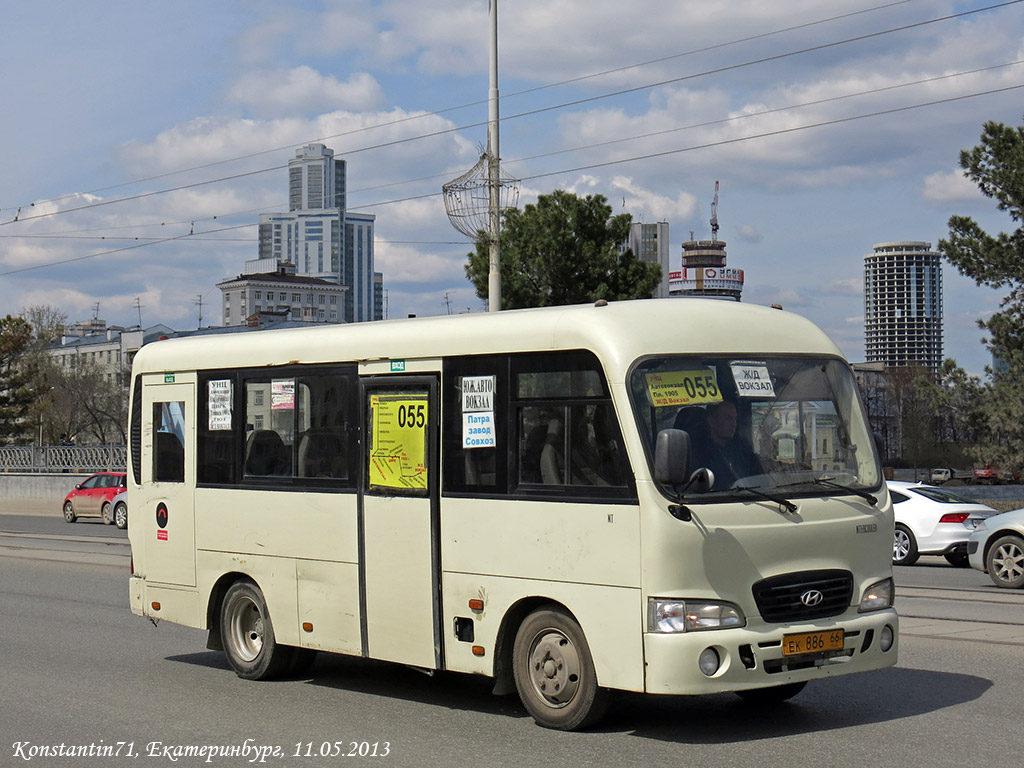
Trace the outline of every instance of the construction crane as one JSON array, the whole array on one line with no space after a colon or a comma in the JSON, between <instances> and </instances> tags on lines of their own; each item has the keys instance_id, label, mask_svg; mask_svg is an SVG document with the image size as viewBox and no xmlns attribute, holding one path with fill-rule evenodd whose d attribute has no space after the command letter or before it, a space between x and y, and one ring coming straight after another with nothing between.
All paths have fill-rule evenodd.
<instances>
[{"instance_id":1,"label":"construction crane","mask_svg":"<svg viewBox=\"0 0 1024 768\"><path fill-rule=\"evenodd\" d=\"M715 186L715 192L713 201L711 207L711 219L710 219L712 238L712 242L717 242L717 234L719 229L718 218L719 183L716 179Z\"/></svg>"}]
</instances>

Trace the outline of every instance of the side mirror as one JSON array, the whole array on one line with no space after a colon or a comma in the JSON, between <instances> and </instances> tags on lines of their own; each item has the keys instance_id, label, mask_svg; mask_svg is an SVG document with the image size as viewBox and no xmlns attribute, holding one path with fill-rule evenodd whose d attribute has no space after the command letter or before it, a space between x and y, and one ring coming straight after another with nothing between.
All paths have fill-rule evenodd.
<instances>
[{"instance_id":1,"label":"side mirror","mask_svg":"<svg viewBox=\"0 0 1024 768\"><path fill-rule=\"evenodd\" d=\"M691 446L690 435L686 431L677 429L665 429L658 432L655 449L655 480L660 483L674 488L687 483L690 479L689 468L691 452Z\"/></svg>"},{"instance_id":2,"label":"side mirror","mask_svg":"<svg viewBox=\"0 0 1024 768\"><path fill-rule=\"evenodd\" d=\"M80 490L81 488L81 484L75 484L74 488L76 489L74 490Z\"/></svg>"}]
</instances>

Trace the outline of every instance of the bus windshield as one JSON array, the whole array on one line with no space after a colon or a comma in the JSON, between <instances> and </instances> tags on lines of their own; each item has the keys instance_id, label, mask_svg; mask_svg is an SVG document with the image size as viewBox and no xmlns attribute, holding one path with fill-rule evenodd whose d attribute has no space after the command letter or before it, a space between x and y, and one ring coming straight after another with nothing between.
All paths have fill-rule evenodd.
<instances>
[{"instance_id":1,"label":"bus windshield","mask_svg":"<svg viewBox=\"0 0 1024 768\"><path fill-rule=\"evenodd\" d=\"M849 367L840 360L823 357L783 357L667 356L644 359L634 367L629 383L632 402L647 455L652 463L658 432L667 429L685 430L690 438L690 472L705 466L715 475L707 500L720 500L724 497L751 498L742 489L764 490L776 489L788 496L826 495L879 488L880 475L873 443ZM696 493L683 489L683 496L694 501ZM663 489L671 497L680 489Z\"/></svg>"}]
</instances>

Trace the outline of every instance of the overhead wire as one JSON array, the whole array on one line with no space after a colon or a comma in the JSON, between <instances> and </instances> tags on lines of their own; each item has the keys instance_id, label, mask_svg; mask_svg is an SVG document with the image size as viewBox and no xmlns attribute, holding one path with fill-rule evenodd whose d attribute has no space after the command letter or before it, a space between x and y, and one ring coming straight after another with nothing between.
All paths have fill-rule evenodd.
<instances>
[{"instance_id":1,"label":"overhead wire","mask_svg":"<svg viewBox=\"0 0 1024 768\"><path fill-rule=\"evenodd\" d=\"M680 126L583 145L575 146L507 160L508 165L635 141L693 129L741 121L792 110L891 91L1024 64L1024 59L925 78L794 104L748 112L737 115ZM113 231L121 229L189 224L189 220L177 222L157 222L116 227L73 230L49 234L17 235L0 235L0 238L61 238L76 232ZM349 190L350 195L392 187L435 180L441 178L448 178L453 171L449 170L439 174ZM190 222L226 219L258 211L267 211L267 206L190 220ZM109 235L98 239L115 239ZM162 238L150 238L157 241ZM377 204L372 202L367 207Z\"/></svg>"},{"instance_id":2,"label":"overhead wire","mask_svg":"<svg viewBox=\"0 0 1024 768\"><path fill-rule=\"evenodd\" d=\"M841 124L869 118L892 114L989 95L1024 89L1024 83L1000 88L866 113L739 137L733 137L716 141L658 152L578 166L570 168L524 176L524 181L621 164L664 157L676 154L794 133L801 131ZM185 234L96 253L4 271L0 271L0 276L15 274L76 262L158 244L194 237L191 232ZM361 206L350 206L350 211L430 198L440 196L440 191L366 204ZM201 235L255 226L256 222L195 233Z\"/></svg>"},{"instance_id":3,"label":"overhead wire","mask_svg":"<svg viewBox=\"0 0 1024 768\"><path fill-rule=\"evenodd\" d=\"M501 99L506 100L554 88L577 83L629 70L770 37L914 2L920 0L894 0L888 3L744 37L639 62L504 94ZM84 192L24 203L20 206L6 205L7 209L28 207L106 191L169 177L287 150L300 145L291 144L245 154L92 189ZM314 138L301 144L321 142L448 113L487 103L487 98L460 105L435 110L338 133Z\"/></svg>"},{"instance_id":4,"label":"overhead wire","mask_svg":"<svg viewBox=\"0 0 1024 768\"><path fill-rule=\"evenodd\" d=\"M501 123L646 90L788 58L925 26L1017 4L1024 0L1005 0L1004 2L877 31L733 64L610 92L520 112L501 118ZM286 165L281 164L271 167L138 194L40 214L23 216L17 215L14 220L0 221L0 226L11 224L18 220L26 221L169 193L282 169ZM342 152L346 156L454 133L486 125L488 121L481 121L362 147L347 149Z\"/></svg>"},{"instance_id":5,"label":"overhead wire","mask_svg":"<svg viewBox=\"0 0 1024 768\"><path fill-rule=\"evenodd\" d=\"M728 144L780 135L814 128L818 128L857 120L958 101L965 99L1024 88L1024 85L1016 85L911 105L906 105L884 110L766 132L690 146L584 165L525 176L522 180L529 180L630 162L634 162ZM857 36L844 41L838 41L765 58L741 64L733 65L708 72L690 75L684 77L615 92L616 93L574 101L562 106L570 106L646 88L651 88L684 79L688 79L705 75L794 55L805 52L872 37L937 21L1018 3L1023 0L1014 0L985 8L948 16L926 22L920 22L880 32ZM198 236L255 226L254 222L230 227L226 227L162 238L155 238L129 246L52 262L0 272L0 275L10 275L58 265L71 263L143 247L191 238L200 239ZM771 109L749 115L755 116L820 103L899 88L965 74L969 74L1021 63L1017 61L978 69L952 75L944 75L913 82L882 87L868 91L823 99L803 105L793 105ZM629 137L578 148L565 149L521 159L512 162L522 161L574 151L579 151L609 144L641 139L662 133L675 131L747 117L748 115L742 115L690 126L685 126L642 136ZM241 178L276 169L272 168L236 174L221 179L182 185L171 190L155 191L135 196L108 201L102 201L98 204L107 204L156 195L165 192L192 188L219 181ZM410 196L349 207L352 211L414 200L425 199L438 196L440 192L432 192L428 194ZM548 111L559 107L549 107L538 110L532 110L517 116L523 116L543 111ZM93 207L97 204L64 210L67 212ZM224 219L238 214L228 214L219 216ZM378 185L382 187L407 182L397 182L387 185ZM390 143L379 146L388 146Z\"/></svg>"}]
</instances>

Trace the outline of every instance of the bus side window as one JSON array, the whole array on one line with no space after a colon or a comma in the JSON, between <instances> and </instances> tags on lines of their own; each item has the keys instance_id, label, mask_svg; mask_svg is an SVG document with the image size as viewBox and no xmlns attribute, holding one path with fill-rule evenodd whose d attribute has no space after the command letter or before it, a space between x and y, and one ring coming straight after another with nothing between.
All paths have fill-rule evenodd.
<instances>
[{"instance_id":1,"label":"bus side window","mask_svg":"<svg viewBox=\"0 0 1024 768\"><path fill-rule=\"evenodd\" d=\"M629 483L629 474L618 425L600 364L591 353L583 351L564 351L556 353L520 355L511 358L513 371L515 424L518 430L519 450L517 459L519 471L518 482L520 486L541 486L569 494L578 491L587 497L609 493L618 496Z\"/></svg>"},{"instance_id":2,"label":"bus side window","mask_svg":"<svg viewBox=\"0 0 1024 768\"><path fill-rule=\"evenodd\" d=\"M444 363L443 410L445 422L442 430L444 445L444 491L495 494L507 494L507 408L508 392L507 381L508 357L504 355L447 358Z\"/></svg>"},{"instance_id":3,"label":"bus side window","mask_svg":"<svg viewBox=\"0 0 1024 768\"><path fill-rule=\"evenodd\" d=\"M302 399L302 407L298 414L297 477L333 481L344 487L354 487L358 473L356 468L359 456L357 446L358 434L356 429L358 398L356 394L357 383L355 372L338 370L327 373L301 376L298 380Z\"/></svg>"},{"instance_id":4,"label":"bus side window","mask_svg":"<svg viewBox=\"0 0 1024 768\"><path fill-rule=\"evenodd\" d=\"M184 414L184 402L156 402L154 406L154 451L153 480L157 482L184 482L184 451L183 438L185 429Z\"/></svg>"}]
</instances>

